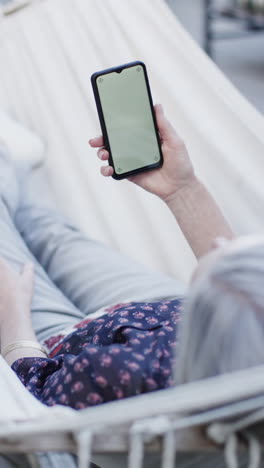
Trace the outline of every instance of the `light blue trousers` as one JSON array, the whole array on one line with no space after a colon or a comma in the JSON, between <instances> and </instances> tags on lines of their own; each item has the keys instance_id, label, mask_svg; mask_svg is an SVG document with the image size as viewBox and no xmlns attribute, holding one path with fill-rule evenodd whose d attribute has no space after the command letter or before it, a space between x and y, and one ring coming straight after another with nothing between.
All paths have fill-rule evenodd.
<instances>
[{"instance_id":1,"label":"light blue trousers","mask_svg":"<svg viewBox=\"0 0 264 468\"><path fill-rule=\"evenodd\" d=\"M174 279L164 274L152 271L124 255L100 243L85 236L64 217L30 197L25 190L21 193L13 166L0 149L0 256L4 257L14 267L18 269L27 261L35 262L35 288L32 306L32 321L38 338L41 342L80 320L86 315L108 304L130 300L149 301L182 296L184 292L184 286ZM75 466L74 458L63 454L54 456L41 456L41 467Z\"/></svg>"}]
</instances>

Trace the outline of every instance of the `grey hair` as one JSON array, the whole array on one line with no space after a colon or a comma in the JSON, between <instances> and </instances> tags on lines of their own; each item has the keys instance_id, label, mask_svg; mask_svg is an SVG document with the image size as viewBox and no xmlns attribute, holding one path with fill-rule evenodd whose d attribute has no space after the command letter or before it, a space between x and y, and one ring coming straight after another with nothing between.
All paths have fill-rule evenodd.
<instances>
[{"instance_id":1,"label":"grey hair","mask_svg":"<svg viewBox=\"0 0 264 468\"><path fill-rule=\"evenodd\" d=\"M194 283L188 299L186 300L179 340L179 351L176 361L175 377L176 383L184 383L238 370L257 365L264 364L264 243L229 253L218 259L213 266Z\"/></svg>"}]
</instances>

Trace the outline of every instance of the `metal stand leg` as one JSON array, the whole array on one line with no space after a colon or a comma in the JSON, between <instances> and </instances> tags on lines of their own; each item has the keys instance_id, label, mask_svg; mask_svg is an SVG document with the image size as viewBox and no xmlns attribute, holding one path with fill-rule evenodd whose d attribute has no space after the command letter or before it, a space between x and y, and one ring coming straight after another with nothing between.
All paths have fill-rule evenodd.
<instances>
[{"instance_id":1,"label":"metal stand leg","mask_svg":"<svg viewBox=\"0 0 264 468\"><path fill-rule=\"evenodd\" d=\"M204 49L209 56L212 57L212 44L213 36L211 28L211 21L212 23L211 16L211 0L204 0Z\"/></svg>"}]
</instances>

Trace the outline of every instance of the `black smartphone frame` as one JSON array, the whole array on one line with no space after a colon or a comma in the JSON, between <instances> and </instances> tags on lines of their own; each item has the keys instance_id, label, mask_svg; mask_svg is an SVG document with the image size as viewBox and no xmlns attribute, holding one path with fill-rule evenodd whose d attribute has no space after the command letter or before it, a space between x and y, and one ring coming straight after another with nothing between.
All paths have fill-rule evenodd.
<instances>
[{"instance_id":1,"label":"black smartphone frame","mask_svg":"<svg viewBox=\"0 0 264 468\"><path fill-rule=\"evenodd\" d=\"M114 173L112 176L114 179L119 180L127 178L140 173L152 170L158 168L162 167L163 163L163 156L161 148L161 143L153 105L152 97L147 73L146 66L142 61L135 61L100 71L93 73L91 77L91 82L95 99L98 114L104 142L104 146L109 153L109 165L113 167ZM98 78L104 75L115 72L119 73L123 71L124 69L134 67L139 65L142 66L144 72L144 76L147 89L150 106L159 150L160 155L160 159L158 162L121 174L117 174L115 171L111 149L108 136L107 129L104 118L102 106L96 82Z\"/></svg>"}]
</instances>

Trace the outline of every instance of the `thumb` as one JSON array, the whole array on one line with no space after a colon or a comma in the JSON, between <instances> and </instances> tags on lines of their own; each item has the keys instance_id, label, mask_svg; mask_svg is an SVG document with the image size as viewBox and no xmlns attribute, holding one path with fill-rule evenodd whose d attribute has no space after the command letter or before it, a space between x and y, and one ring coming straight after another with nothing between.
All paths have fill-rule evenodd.
<instances>
[{"instance_id":1,"label":"thumb","mask_svg":"<svg viewBox=\"0 0 264 468\"><path fill-rule=\"evenodd\" d=\"M162 105L161 104L157 104L153 107L155 108L155 113L158 127L161 139L168 142L177 135L175 130L171 124L167 119L165 116Z\"/></svg>"}]
</instances>

